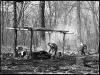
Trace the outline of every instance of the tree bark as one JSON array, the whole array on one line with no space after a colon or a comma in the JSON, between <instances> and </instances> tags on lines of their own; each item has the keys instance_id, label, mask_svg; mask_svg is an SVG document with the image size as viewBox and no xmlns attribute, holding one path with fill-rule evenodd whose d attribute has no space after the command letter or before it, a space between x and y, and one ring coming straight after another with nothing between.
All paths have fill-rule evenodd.
<instances>
[{"instance_id":1,"label":"tree bark","mask_svg":"<svg viewBox=\"0 0 100 75\"><path fill-rule=\"evenodd\" d=\"M45 28L45 18L44 14L45 10L45 1L40 1L40 21L41 27ZM42 32L41 37L43 41L45 38L45 32Z\"/></svg>"},{"instance_id":2,"label":"tree bark","mask_svg":"<svg viewBox=\"0 0 100 75\"><path fill-rule=\"evenodd\" d=\"M67 19L66 21L67 17L66 11L69 9L67 9L67 5L65 5L65 6L64 10L65 8L64 13L65 13L64 16L65 14L64 19L64 23L66 26L67 23Z\"/></svg>"},{"instance_id":3,"label":"tree bark","mask_svg":"<svg viewBox=\"0 0 100 75\"><path fill-rule=\"evenodd\" d=\"M24 7L23 9L24 5L22 1L21 5L22 7L21 6L22 10L22 27L24 27ZM22 32L23 40L23 45L25 45L25 37L26 39L25 31L20 31Z\"/></svg>"},{"instance_id":4,"label":"tree bark","mask_svg":"<svg viewBox=\"0 0 100 75\"><path fill-rule=\"evenodd\" d=\"M50 29L51 27L51 10L50 1L48 1L49 8L50 14L49 13L50 23Z\"/></svg>"},{"instance_id":5,"label":"tree bark","mask_svg":"<svg viewBox=\"0 0 100 75\"><path fill-rule=\"evenodd\" d=\"M2 2L2 13L1 11L2 15L1 17L2 23L2 45L4 45L4 32L3 34L4 28L4 13L3 15L4 11L3 8L4 10L3 5L3 0Z\"/></svg>"},{"instance_id":6,"label":"tree bark","mask_svg":"<svg viewBox=\"0 0 100 75\"><path fill-rule=\"evenodd\" d=\"M77 1L77 13L78 23L78 27L77 32L78 30L78 36L77 37L79 41L80 42L84 42L82 41L81 32L81 24L80 11L80 1Z\"/></svg>"},{"instance_id":7,"label":"tree bark","mask_svg":"<svg viewBox=\"0 0 100 75\"><path fill-rule=\"evenodd\" d=\"M91 3L92 4L92 8L93 20L95 32L95 36L96 40L95 45L95 52L98 52L99 47L98 49L99 45L99 41L98 43L99 39L99 35L98 37L99 34L97 28L96 20L95 16L96 18L95 13L95 5L93 0Z\"/></svg>"},{"instance_id":8,"label":"tree bark","mask_svg":"<svg viewBox=\"0 0 100 75\"><path fill-rule=\"evenodd\" d=\"M33 36L33 32L31 28L31 38L30 49L30 54L32 60L32 46Z\"/></svg>"},{"instance_id":9,"label":"tree bark","mask_svg":"<svg viewBox=\"0 0 100 75\"><path fill-rule=\"evenodd\" d=\"M6 12L7 18L7 27L10 27L8 25L10 24L9 17L8 18L9 14L8 10L9 4L8 2L8 6L6 10L8 11ZM6 47L8 44L8 36L7 38L8 34L8 30L6 33ZM9 41L9 43L10 43L10 42Z\"/></svg>"},{"instance_id":10,"label":"tree bark","mask_svg":"<svg viewBox=\"0 0 100 75\"><path fill-rule=\"evenodd\" d=\"M50 30L51 28L51 20L52 22L51 15L51 10L50 1L48 1L49 8L50 12L50 18L49 16L50 20ZM50 43L50 39L51 33L49 33L49 41Z\"/></svg>"},{"instance_id":11,"label":"tree bark","mask_svg":"<svg viewBox=\"0 0 100 75\"><path fill-rule=\"evenodd\" d=\"M90 28L87 24L87 20L88 20L86 15L85 19L85 23L87 35L87 39L85 40L87 40L88 48L88 52L89 52L91 47L90 44Z\"/></svg>"},{"instance_id":12,"label":"tree bark","mask_svg":"<svg viewBox=\"0 0 100 75\"><path fill-rule=\"evenodd\" d=\"M36 39L35 44L36 44L35 48L38 46L38 38L37 40L38 36L38 32L36 30ZM35 19L35 23L37 29L37 21ZM35 50L36 50L37 49L35 49Z\"/></svg>"},{"instance_id":13,"label":"tree bark","mask_svg":"<svg viewBox=\"0 0 100 75\"><path fill-rule=\"evenodd\" d=\"M15 57L18 57L17 48L16 50L17 44L17 29L14 29L14 47L15 53ZM16 6L16 1L13 2L14 10L14 28L18 27L17 24L17 19Z\"/></svg>"},{"instance_id":14,"label":"tree bark","mask_svg":"<svg viewBox=\"0 0 100 75\"><path fill-rule=\"evenodd\" d=\"M55 1L55 16L54 23L55 25L53 26L56 26L57 20L57 3Z\"/></svg>"},{"instance_id":15,"label":"tree bark","mask_svg":"<svg viewBox=\"0 0 100 75\"><path fill-rule=\"evenodd\" d=\"M0 30L1 28L1 17L2 19L1 14L1 10L0 13ZM0 1L0 8L1 6L1 0ZM0 31L0 36L1 34L1 29ZM1 38L0 40L0 45L1 43ZM1 44L0 47L1 49ZM1 50L0 53L1 55Z\"/></svg>"},{"instance_id":16,"label":"tree bark","mask_svg":"<svg viewBox=\"0 0 100 75\"><path fill-rule=\"evenodd\" d=\"M40 1L40 6L39 4L40 12L40 24L42 28L45 28L45 15L44 17L45 9L45 1ZM45 34L45 33L46 32L42 31L40 33L42 41L42 44L43 50L47 48L44 47L46 47Z\"/></svg>"}]
</instances>

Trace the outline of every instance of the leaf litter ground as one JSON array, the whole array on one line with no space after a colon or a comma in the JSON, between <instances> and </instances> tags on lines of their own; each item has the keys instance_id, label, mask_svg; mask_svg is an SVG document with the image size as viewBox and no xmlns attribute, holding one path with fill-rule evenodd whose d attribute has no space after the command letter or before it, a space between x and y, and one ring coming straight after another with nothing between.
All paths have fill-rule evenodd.
<instances>
[{"instance_id":1,"label":"leaf litter ground","mask_svg":"<svg viewBox=\"0 0 100 75\"><path fill-rule=\"evenodd\" d=\"M60 59L55 59L49 60L51 59L47 60L31 60L33 61L29 60L23 60L17 61L10 57L6 57L4 60L4 57L1 61L1 74L99 74L99 58L98 54L97 56L87 56L85 60L87 62L85 63L89 65L88 66L82 67L76 66L76 56L74 56L64 55L64 58Z\"/></svg>"}]
</instances>

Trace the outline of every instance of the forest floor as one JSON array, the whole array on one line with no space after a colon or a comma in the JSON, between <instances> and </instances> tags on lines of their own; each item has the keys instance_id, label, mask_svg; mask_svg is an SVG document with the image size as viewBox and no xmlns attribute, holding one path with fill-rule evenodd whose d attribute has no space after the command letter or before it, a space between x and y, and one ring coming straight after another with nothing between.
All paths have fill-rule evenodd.
<instances>
[{"instance_id":1,"label":"forest floor","mask_svg":"<svg viewBox=\"0 0 100 75\"><path fill-rule=\"evenodd\" d=\"M19 61L11 58L2 59L1 62L1 74L99 74L99 57L98 55L92 56L87 56L85 60L86 62L84 63L88 64L88 66L80 67L76 66L76 56L74 56L64 55L64 58L60 59L55 59L49 60L51 59L47 60L31 60L33 61L28 60L24 60L20 61L22 60Z\"/></svg>"},{"instance_id":2,"label":"forest floor","mask_svg":"<svg viewBox=\"0 0 100 75\"><path fill-rule=\"evenodd\" d=\"M76 65L76 59L77 55L68 55L69 53L68 54L64 54L64 57L61 59L54 59L50 60L52 59L44 60L19 60L19 61L14 59L12 56L4 56L4 53L3 54L2 52L2 56L0 56L1 60L1 72L0 74L99 74L99 54L89 55L87 55L85 59L85 64L88 66L81 67ZM3 52L6 52L4 50L3 50Z\"/></svg>"}]
</instances>

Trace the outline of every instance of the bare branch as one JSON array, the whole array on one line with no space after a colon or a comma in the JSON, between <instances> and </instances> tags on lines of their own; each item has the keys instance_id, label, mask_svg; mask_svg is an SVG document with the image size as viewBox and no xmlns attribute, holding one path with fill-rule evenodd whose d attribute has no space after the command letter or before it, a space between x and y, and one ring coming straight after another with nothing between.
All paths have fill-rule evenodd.
<instances>
[{"instance_id":1,"label":"bare branch","mask_svg":"<svg viewBox=\"0 0 100 75\"><path fill-rule=\"evenodd\" d=\"M29 6L30 2L25 2L25 4L23 4L22 2L21 7L19 14L18 23L19 24L22 19L22 12L24 12L28 6ZM26 4L27 6L25 9Z\"/></svg>"},{"instance_id":2,"label":"bare branch","mask_svg":"<svg viewBox=\"0 0 100 75\"><path fill-rule=\"evenodd\" d=\"M87 1L90 6L91 10L92 9L92 5L88 2L90 1Z\"/></svg>"},{"instance_id":3,"label":"bare branch","mask_svg":"<svg viewBox=\"0 0 100 75\"><path fill-rule=\"evenodd\" d=\"M26 10L30 3L30 2L26 4L28 5L24 8L24 12Z\"/></svg>"},{"instance_id":4,"label":"bare branch","mask_svg":"<svg viewBox=\"0 0 100 75\"><path fill-rule=\"evenodd\" d=\"M17 24L19 24L22 17L22 15L23 9L22 11L23 7L23 2L21 5L21 8L18 19Z\"/></svg>"},{"instance_id":5,"label":"bare branch","mask_svg":"<svg viewBox=\"0 0 100 75\"><path fill-rule=\"evenodd\" d=\"M73 8L77 6L77 3L75 3L69 10L66 16L68 16L68 15L72 10ZM79 3L82 4L82 2Z\"/></svg>"},{"instance_id":6,"label":"bare branch","mask_svg":"<svg viewBox=\"0 0 100 75\"><path fill-rule=\"evenodd\" d=\"M70 3L70 1L67 1L67 4L64 3L64 1L61 1L63 5L64 4L64 5L68 5ZM72 2L72 1L71 2Z\"/></svg>"}]
</instances>

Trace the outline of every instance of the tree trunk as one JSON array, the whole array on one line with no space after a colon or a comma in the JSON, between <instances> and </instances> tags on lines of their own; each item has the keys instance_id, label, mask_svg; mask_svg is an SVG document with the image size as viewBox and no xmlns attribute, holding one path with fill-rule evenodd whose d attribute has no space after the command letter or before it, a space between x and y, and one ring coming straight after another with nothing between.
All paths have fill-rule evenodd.
<instances>
[{"instance_id":1,"label":"tree trunk","mask_svg":"<svg viewBox=\"0 0 100 75\"><path fill-rule=\"evenodd\" d=\"M2 25L1 20L2 16L1 15L1 10L0 13L0 30L1 28L1 23ZM1 0L0 1L0 8L1 6ZM0 31L0 36L1 34L1 29ZM1 38L0 40L0 45L1 43ZM0 54L1 56L1 52L0 50ZM1 44L0 47L1 49Z\"/></svg>"},{"instance_id":2,"label":"tree trunk","mask_svg":"<svg viewBox=\"0 0 100 75\"><path fill-rule=\"evenodd\" d=\"M2 45L4 45L4 32L3 34L4 30L4 13L3 15L4 11L3 8L4 10L3 5L3 0L2 2L2 13L1 11L2 15L1 17L2 23Z\"/></svg>"},{"instance_id":3,"label":"tree trunk","mask_svg":"<svg viewBox=\"0 0 100 75\"><path fill-rule=\"evenodd\" d=\"M36 41L35 39L35 46L36 44L35 48L38 46L38 38L37 40L38 36L38 32L36 30L36 39L35 37ZM35 19L36 29L37 27L37 21ZM35 49L35 50L36 50L37 49Z\"/></svg>"},{"instance_id":4,"label":"tree trunk","mask_svg":"<svg viewBox=\"0 0 100 75\"><path fill-rule=\"evenodd\" d=\"M9 27L10 22L8 17L9 13L8 10L8 6L7 9L7 13L6 11L7 19L7 27ZM8 36L7 38L8 34L8 31L6 31L6 47L8 44ZM9 43L10 43L10 42L9 41Z\"/></svg>"},{"instance_id":5,"label":"tree trunk","mask_svg":"<svg viewBox=\"0 0 100 75\"><path fill-rule=\"evenodd\" d=\"M85 21L85 27L86 25L85 29L86 27L87 39L86 38L87 42L86 42L88 46L88 49L87 49L89 53L91 47L90 46L90 28L87 24L87 19L88 21L87 16L86 14Z\"/></svg>"},{"instance_id":6,"label":"tree trunk","mask_svg":"<svg viewBox=\"0 0 100 75\"><path fill-rule=\"evenodd\" d=\"M82 41L81 32L81 24L80 11L80 1L77 1L77 5L78 3L77 8L77 13L78 23L78 27L77 32L78 30L78 36L77 37L79 41L80 42L84 42Z\"/></svg>"},{"instance_id":7,"label":"tree trunk","mask_svg":"<svg viewBox=\"0 0 100 75\"><path fill-rule=\"evenodd\" d=\"M54 23L55 25L53 26L56 26L57 20L56 21L57 17L57 9L56 5L57 3L55 1L55 16Z\"/></svg>"},{"instance_id":8,"label":"tree trunk","mask_svg":"<svg viewBox=\"0 0 100 75\"><path fill-rule=\"evenodd\" d=\"M54 22L54 26L57 26L57 1L55 1L55 13ZM55 44L57 42L56 35L55 36Z\"/></svg>"},{"instance_id":9,"label":"tree trunk","mask_svg":"<svg viewBox=\"0 0 100 75\"><path fill-rule=\"evenodd\" d=\"M49 16L50 20L50 30L51 28L51 19L52 21L51 16L51 12L50 1L48 1L49 8L50 12L50 18ZM50 43L50 39L51 33L49 33L49 41Z\"/></svg>"},{"instance_id":10,"label":"tree trunk","mask_svg":"<svg viewBox=\"0 0 100 75\"><path fill-rule=\"evenodd\" d=\"M45 18L44 14L45 10L45 1L40 1L40 21L41 27L45 28ZM45 38L45 32L42 32L41 37L43 41Z\"/></svg>"},{"instance_id":11,"label":"tree trunk","mask_svg":"<svg viewBox=\"0 0 100 75\"><path fill-rule=\"evenodd\" d=\"M64 14L65 12L64 16L65 14L64 19L64 23L66 26L67 23L66 18L67 20L67 16L66 11L68 10L66 5L65 9Z\"/></svg>"},{"instance_id":12,"label":"tree trunk","mask_svg":"<svg viewBox=\"0 0 100 75\"><path fill-rule=\"evenodd\" d=\"M45 1L40 1L40 6L39 4L40 12L40 24L42 28L45 28L45 15L44 17L45 9ZM46 45L45 36L45 32L43 31L39 32L42 34L40 34L42 39L42 46L43 50L46 49Z\"/></svg>"},{"instance_id":13,"label":"tree trunk","mask_svg":"<svg viewBox=\"0 0 100 75\"><path fill-rule=\"evenodd\" d=\"M37 21L35 19L35 26L37 29ZM37 42L39 41L35 40L35 44L36 46L34 47L37 47ZM37 38L37 31L35 32L36 34L36 40Z\"/></svg>"},{"instance_id":14,"label":"tree trunk","mask_svg":"<svg viewBox=\"0 0 100 75\"><path fill-rule=\"evenodd\" d=\"M92 4L92 8L93 20L95 32L95 39L96 37L95 46L95 52L98 52L99 47L98 49L99 45L99 42L98 44L99 38L98 39L99 35L98 37L99 34L97 30L96 18L94 17L96 17L95 14L95 8L94 7L95 5L93 0L91 3Z\"/></svg>"},{"instance_id":15,"label":"tree trunk","mask_svg":"<svg viewBox=\"0 0 100 75\"><path fill-rule=\"evenodd\" d=\"M16 50L17 44L17 29L14 29L14 47L15 53L15 57L18 57L17 48ZM18 27L17 24L17 19L16 6L16 1L13 2L14 10L14 28Z\"/></svg>"},{"instance_id":16,"label":"tree trunk","mask_svg":"<svg viewBox=\"0 0 100 75\"><path fill-rule=\"evenodd\" d=\"M25 37L26 39L25 31L20 31L22 32L23 40L23 45L25 45ZM24 27L24 9L22 9L22 27ZM23 6L23 1L21 5L22 7L20 8L23 8L24 4Z\"/></svg>"},{"instance_id":17,"label":"tree trunk","mask_svg":"<svg viewBox=\"0 0 100 75\"><path fill-rule=\"evenodd\" d=\"M50 29L51 27L51 10L50 1L48 1L49 8L50 14L49 16L50 20Z\"/></svg>"},{"instance_id":18,"label":"tree trunk","mask_svg":"<svg viewBox=\"0 0 100 75\"><path fill-rule=\"evenodd\" d=\"M31 28L31 38L30 49L30 54L32 60L32 46L33 36L33 32Z\"/></svg>"}]
</instances>

